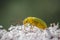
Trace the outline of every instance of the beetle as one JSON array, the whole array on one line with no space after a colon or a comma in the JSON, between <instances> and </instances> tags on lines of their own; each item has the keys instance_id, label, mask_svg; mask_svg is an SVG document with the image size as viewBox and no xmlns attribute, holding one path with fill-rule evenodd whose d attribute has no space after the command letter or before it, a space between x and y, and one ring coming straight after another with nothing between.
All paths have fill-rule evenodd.
<instances>
[{"instance_id":1,"label":"beetle","mask_svg":"<svg viewBox=\"0 0 60 40\"><path fill-rule=\"evenodd\" d=\"M23 22L23 23L25 26L29 23L34 26L38 27L38 28L43 30L47 28L47 24L41 19L36 17L28 17L24 19Z\"/></svg>"}]
</instances>

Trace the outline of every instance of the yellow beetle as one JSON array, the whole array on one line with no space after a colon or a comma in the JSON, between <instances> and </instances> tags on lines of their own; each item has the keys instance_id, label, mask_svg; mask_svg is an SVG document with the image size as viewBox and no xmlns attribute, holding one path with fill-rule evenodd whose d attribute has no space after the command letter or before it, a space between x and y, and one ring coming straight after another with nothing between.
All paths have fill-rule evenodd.
<instances>
[{"instance_id":1,"label":"yellow beetle","mask_svg":"<svg viewBox=\"0 0 60 40\"><path fill-rule=\"evenodd\" d=\"M42 20L38 18L34 17L27 17L27 18L23 20L23 23L26 27L27 23L29 23L34 26L38 27L39 29L43 29L43 30L47 28L47 27L46 23Z\"/></svg>"}]
</instances>

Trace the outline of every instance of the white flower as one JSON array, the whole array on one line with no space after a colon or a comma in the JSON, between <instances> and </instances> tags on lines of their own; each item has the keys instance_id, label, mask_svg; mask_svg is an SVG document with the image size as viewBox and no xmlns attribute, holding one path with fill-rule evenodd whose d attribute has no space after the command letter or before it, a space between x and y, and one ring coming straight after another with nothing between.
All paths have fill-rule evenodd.
<instances>
[{"instance_id":1,"label":"white flower","mask_svg":"<svg viewBox=\"0 0 60 40\"><path fill-rule=\"evenodd\" d=\"M60 40L60 29L56 29L60 26L57 24L58 25L52 24L51 23L50 27L45 30L41 30L35 26L34 26L28 24L26 27L23 25L19 25L13 26L12 24L8 30L10 31L6 31L5 29L0 29L0 40ZM31 28L31 26L33 27L33 29L29 29ZM52 26L53 25L53 28Z\"/></svg>"}]
</instances>

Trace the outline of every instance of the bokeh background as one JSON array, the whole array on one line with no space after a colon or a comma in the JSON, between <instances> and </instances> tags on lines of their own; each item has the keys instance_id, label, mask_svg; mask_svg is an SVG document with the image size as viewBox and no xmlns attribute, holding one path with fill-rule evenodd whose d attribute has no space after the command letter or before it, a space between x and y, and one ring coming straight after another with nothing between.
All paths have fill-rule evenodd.
<instances>
[{"instance_id":1,"label":"bokeh background","mask_svg":"<svg viewBox=\"0 0 60 40\"><path fill-rule=\"evenodd\" d=\"M40 18L46 22L49 27L49 24L55 22L55 23L59 22L60 24L60 0L9 0L11 1L7 0L0 0L0 25L1 25L5 26L3 27L7 29L11 24L15 25L18 24L22 24L23 19L29 16L32 16Z\"/></svg>"}]
</instances>

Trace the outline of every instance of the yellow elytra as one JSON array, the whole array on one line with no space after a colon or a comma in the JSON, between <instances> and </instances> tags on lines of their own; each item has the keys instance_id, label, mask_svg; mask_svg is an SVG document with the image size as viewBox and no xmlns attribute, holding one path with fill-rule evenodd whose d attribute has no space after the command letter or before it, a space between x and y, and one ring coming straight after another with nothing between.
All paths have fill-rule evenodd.
<instances>
[{"instance_id":1,"label":"yellow elytra","mask_svg":"<svg viewBox=\"0 0 60 40\"><path fill-rule=\"evenodd\" d=\"M43 29L43 30L47 28L47 26L45 22L41 19L34 17L27 17L27 18L23 20L23 23L26 27L27 23L29 23L34 26L38 27L39 29Z\"/></svg>"}]
</instances>

